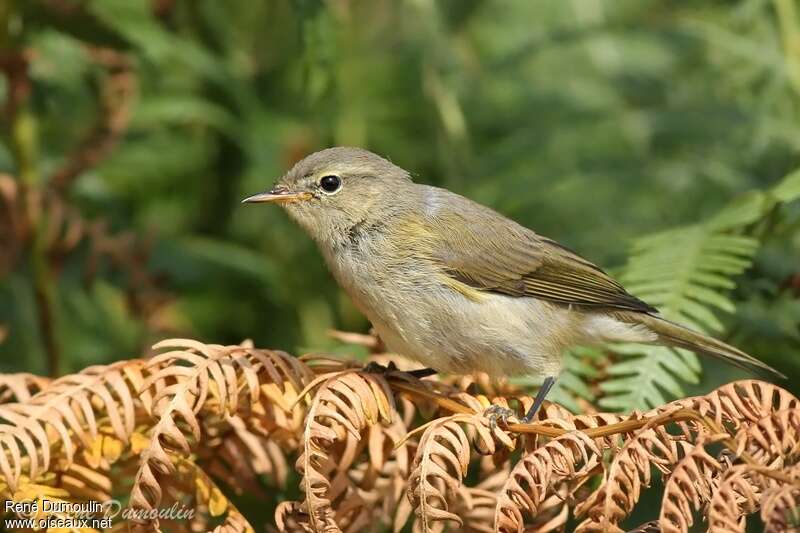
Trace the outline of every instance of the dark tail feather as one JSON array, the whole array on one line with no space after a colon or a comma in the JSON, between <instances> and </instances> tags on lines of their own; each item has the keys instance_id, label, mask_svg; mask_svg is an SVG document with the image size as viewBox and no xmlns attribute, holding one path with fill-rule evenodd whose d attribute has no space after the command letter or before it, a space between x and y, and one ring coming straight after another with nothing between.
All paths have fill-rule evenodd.
<instances>
[{"instance_id":1,"label":"dark tail feather","mask_svg":"<svg viewBox=\"0 0 800 533\"><path fill-rule=\"evenodd\" d=\"M631 322L641 323L657 334L660 341L667 345L685 349L713 357L765 377L778 377L786 379L785 375L759 360L738 349L718 340L662 318L642 313L627 313L626 318Z\"/></svg>"}]
</instances>

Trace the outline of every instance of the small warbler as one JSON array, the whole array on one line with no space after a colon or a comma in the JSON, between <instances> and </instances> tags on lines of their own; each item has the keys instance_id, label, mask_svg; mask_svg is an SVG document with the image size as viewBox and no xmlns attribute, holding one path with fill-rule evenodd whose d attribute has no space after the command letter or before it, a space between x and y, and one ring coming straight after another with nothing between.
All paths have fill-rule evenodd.
<instances>
[{"instance_id":1,"label":"small warbler","mask_svg":"<svg viewBox=\"0 0 800 533\"><path fill-rule=\"evenodd\" d=\"M438 371L463 374L481 371L493 376L534 375L545 379L524 421L531 421L562 368L562 353L572 345L608 342L652 343L688 349L752 370L781 375L766 364L725 343L661 318L655 308L630 294L600 268L555 241L539 235L491 209L445 189L413 183L408 172L377 155L359 148L337 147L315 152L296 164L269 191L246 198L243 202L269 202L279 204L316 242L335 278L369 320L387 347Z\"/></svg>"}]
</instances>

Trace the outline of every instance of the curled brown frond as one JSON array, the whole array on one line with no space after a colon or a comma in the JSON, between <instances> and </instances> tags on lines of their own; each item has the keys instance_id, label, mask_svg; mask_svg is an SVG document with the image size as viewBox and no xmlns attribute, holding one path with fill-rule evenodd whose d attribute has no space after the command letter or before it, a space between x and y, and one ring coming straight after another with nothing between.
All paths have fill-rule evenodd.
<instances>
[{"instance_id":1,"label":"curled brown frond","mask_svg":"<svg viewBox=\"0 0 800 533\"><path fill-rule=\"evenodd\" d=\"M678 532L687 532L693 523L693 513L697 511L711 499L711 495L715 489L721 472L729 467L724 460L710 454L706 448L726 438L727 434L710 436L701 438L689 452L682 459L669 477L665 487L659 521L662 531L669 533Z\"/></svg>"},{"instance_id":2,"label":"curled brown frond","mask_svg":"<svg viewBox=\"0 0 800 533\"><path fill-rule=\"evenodd\" d=\"M206 445L198 451L200 463L205 471L225 483L228 488L238 494L245 492L262 496L264 492L259 483L259 477L265 477L273 486L284 487L289 475L290 467L286 455L297 448L297 440L282 438L279 432L263 432L258 421L252 418L244 419L236 415L227 418L228 428L219 435L210 435L206 437Z\"/></svg>"},{"instance_id":3,"label":"curled brown frond","mask_svg":"<svg viewBox=\"0 0 800 533\"><path fill-rule=\"evenodd\" d=\"M756 511L760 502L765 482L769 482L769 478L764 478L748 464L740 464L732 467L724 472L715 491L712 496L708 506L708 515L709 531L716 533L737 533L745 531L745 519L746 515Z\"/></svg>"},{"instance_id":4,"label":"curled brown frond","mask_svg":"<svg viewBox=\"0 0 800 533\"><path fill-rule=\"evenodd\" d=\"M154 390L148 407L158 421L150 433L150 444L141 456L141 463L131 494L131 506L146 510L155 509L161 501L162 493L161 479L174 471L174 455L187 456L201 437L201 421L197 416L204 410L222 418L234 415L242 408L248 408L257 402L262 393L262 383L275 385L280 394L289 394L281 402L288 407L311 374L303 364L283 353L236 346L206 345L195 341L179 339L160 342L154 349L177 348L154 356L146 367L154 371L143 384L142 391Z\"/></svg>"},{"instance_id":5,"label":"curled brown frond","mask_svg":"<svg viewBox=\"0 0 800 533\"><path fill-rule=\"evenodd\" d=\"M796 530L800 528L800 484L796 483L795 484L787 485L776 488L764 494L764 499L762 507L761 516L765 526L765 533L779 533Z\"/></svg>"},{"instance_id":6,"label":"curled brown frond","mask_svg":"<svg viewBox=\"0 0 800 533\"><path fill-rule=\"evenodd\" d=\"M345 369L330 376L318 388L308 412L302 438L302 452L296 463L297 470L302 475L301 486L305 497L304 501L282 505L275 514L279 527L292 520L308 531L340 531L340 524L351 524L360 517L357 509L363 506L362 499L348 476L348 471L355 462L365 444L362 433L373 426L384 424L389 425L398 419L393 395L383 375ZM386 451L382 444L369 451L382 454Z\"/></svg>"},{"instance_id":7,"label":"curled brown frond","mask_svg":"<svg viewBox=\"0 0 800 533\"><path fill-rule=\"evenodd\" d=\"M6 421L0 425L0 472L6 485L13 493L22 475L31 481L51 468L51 449L60 442L64 459L71 463L78 448L89 448L98 436L98 425L101 417L107 421L114 435L123 442L127 442L137 422L137 407L136 390L143 380L143 363L139 361L123 361L111 365L90 367L78 374L65 376L51 383L24 403L11 403L0 405L0 419Z\"/></svg>"},{"instance_id":8,"label":"curled brown frond","mask_svg":"<svg viewBox=\"0 0 800 533\"><path fill-rule=\"evenodd\" d=\"M790 410L800 408L800 400L784 389L773 384L756 380L741 380L723 386L707 395L672 402L673 405L678 404L694 409L704 416L711 418L719 426L731 425L734 430L746 424L751 424L756 422L776 411Z\"/></svg>"},{"instance_id":9,"label":"curled brown frond","mask_svg":"<svg viewBox=\"0 0 800 533\"><path fill-rule=\"evenodd\" d=\"M781 467L792 464L796 461L800 452L800 409L792 407L768 413L754 424L737 434L737 454L747 453L755 462L764 465Z\"/></svg>"},{"instance_id":10,"label":"curled brown frond","mask_svg":"<svg viewBox=\"0 0 800 533\"><path fill-rule=\"evenodd\" d=\"M709 530L715 533L743 532L745 527L745 517L769 501L769 495L799 486L797 463L800 450L798 442L798 429L800 425L800 414L797 409L791 407L770 414L737 434L737 453L747 459L746 463L734 466L725 472L708 505Z\"/></svg>"},{"instance_id":11,"label":"curled brown frond","mask_svg":"<svg viewBox=\"0 0 800 533\"><path fill-rule=\"evenodd\" d=\"M579 531L620 531L617 524L630 514L639 498L642 488L651 485L651 467L668 472L692 446L689 442L669 434L662 425L652 428L646 428L631 437L614 457L606 470L603 483L588 499L577 506L576 515L588 515L587 519L579 526Z\"/></svg>"},{"instance_id":12,"label":"curled brown frond","mask_svg":"<svg viewBox=\"0 0 800 533\"><path fill-rule=\"evenodd\" d=\"M707 395L678 400L641 416L644 420L659 417L670 423L670 413L687 410L697 413L698 417L694 420L676 423L675 428L679 431L670 433L663 425L646 426L634 433L623 445L606 470L603 483L587 500L576 507L576 515L589 517L579 525L578 531L620 531L618 524L629 515L638 501L643 488L651 485L651 466L667 475L686 454L691 452L698 436L706 435L713 430L726 430L729 436L744 431L753 424L777 410L793 410L799 405L797 398L775 385L753 380L743 380L726 385Z\"/></svg>"},{"instance_id":13,"label":"curled brown frond","mask_svg":"<svg viewBox=\"0 0 800 533\"><path fill-rule=\"evenodd\" d=\"M408 484L408 494L423 531L431 531L435 522L448 521L463 525L463 520L455 513L449 510L449 504L458 498L463 480L467 473L471 455L470 441L474 440L474 445L482 454L493 455L500 448L512 449L516 447L515 439L497 426L493 427L487 417L477 415L456 415L439 419L427 427L420 440ZM465 427L473 432L472 440Z\"/></svg>"},{"instance_id":14,"label":"curled brown frond","mask_svg":"<svg viewBox=\"0 0 800 533\"><path fill-rule=\"evenodd\" d=\"M540 505L550 496L554 495L568 497L567 494L558 495L553 491L565 481L588 477L599 464L601 450L594 441L581 432L574 431L556 438L527 454L517 463L499 494L495 514L495 530L502 532L515 532L524 530L523 513L534 516L538 514Z\"/></svg>"},{"instance_id":15,"label":"curled brown frond","mask_svg":"<svg viewBox=\"0 0 800 533\"><path fill-rule=\"evenodd\" d=\"M276 506L274 521L280 531L361 532L387 528L425 532L452 529L473 532L516 531L563 532L576 517L582 519L578 531L618 532L636 507L644 488L661 478L665 486L659 520L640 525L632 532L688 531L694 521L707 520L712 533L743 532L746 516L760 511L768 531L784 531L794 526L800 481L800 407L795 397L774 385L751 380L732 383L703 396L679 400L645 413L576 415L547 401L531 424L520 424L513 417L497 422L483 414L490 405L512 408L519 415L530 407L532 398L503 383L473 382L436 377L421 380L397 368L417 368L406 362L395 367L386 353L370 357L385 366L363 371L360 362L319 354L295 358L281 352L255 349L250 342L231 347L174 339L157 345L155 357L100 366L50 382L30 375L0 376L0 493L13 500L102 501L130 497L131 511L143 511L113 525L138 530L249 532L255 523L237 508L237 497L250 497ZM189 505L194 512L187 520L163 517L157 512L174 504ZM301 475L299 501L277 501L296 480L293 470Z\"/></svg>"},{"instance_id":16,"label":"curled brown frond","mask_svg":"<svg viewBox=\"0 0 800 533\"><path fill-rule=\"evenodd\" d=\"M28 373L15 373L11 374L0 375L0 404L10 403L14 402L23 403L29 401L31 396L42 390L52 381L48 378Z\"/></svg>"}]
</instances>

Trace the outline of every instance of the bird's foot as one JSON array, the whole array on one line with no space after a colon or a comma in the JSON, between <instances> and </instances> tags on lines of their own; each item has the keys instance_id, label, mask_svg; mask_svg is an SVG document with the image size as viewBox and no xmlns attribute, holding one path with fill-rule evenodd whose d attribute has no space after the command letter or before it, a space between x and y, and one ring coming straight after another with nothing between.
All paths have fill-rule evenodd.
<instances>
[{"instance_id":1,"label":"bird's foot","mask_svg":"<svg viewBox=\"0 0 800 533\"><path fill-rule=\"evenodd\" d=\"M509 418L512 418L519 423L524 424L530 424L535 418L545 398L555 382L555 377L546 377L537 394L531 407L523 418L518 418L516 413L512 410L498 405L493 405L489 407L484 411L483 415L489 419L489 424L492 431L498 425L498 421L507 427Z\"/></svg>"},{"instance_id":2,"label":"bird's foot","mask_svg":"<svg viewBox=\"0 0 800 533\"><path fill-rule=\"evenodd\" d=\"M372 361L365 365L362 371L369 373L376 373L383 374L399 370L394 362L390 361L387 365L383 365L374 361ZM422 378L437 374L437 370L430 368L424 368L420 369L405 371L405 373L417 378Z\"/></svg>"},{"instance_id":3,"label":"bird's foot","mask_svg":"<svg viewBox=\"0 0 800 533\"><path fill-rule=\"evenodd\" d=\"M398 370L394 362L390 361L387 365L383 365L375 361L371 361L363 367L363 371L369 373L382 374Z\"/></svg>"},{"instance_id":4,"label":"bird's foot","mask_svg":"<svg viewBox=\"0 0 800 533\"><path fill-rule=\"evenodd\" d=\"M508 426L509 419L518 419L517 413L511 409L498 405L492 405L483 411L483 416L488 419L490 429L493 430L499 425L502 427Z\"/></svg>"},{"instance_id":5,"label":"bird's foot","mask_svg":"<svg viewBox=\"0 0 800 533\"><path fill-rule=\"evenodd\" d=\"M388 365L383 365L374 361L371 361L364 366L364 372L367 372L371 374L386 374L390 372L400 371L394 363L394 361L389 361ZM425 378L439 373L432 368L419 368L415 370L406 370L404 372L418 379Z\"/></svg>"}]
</instances>

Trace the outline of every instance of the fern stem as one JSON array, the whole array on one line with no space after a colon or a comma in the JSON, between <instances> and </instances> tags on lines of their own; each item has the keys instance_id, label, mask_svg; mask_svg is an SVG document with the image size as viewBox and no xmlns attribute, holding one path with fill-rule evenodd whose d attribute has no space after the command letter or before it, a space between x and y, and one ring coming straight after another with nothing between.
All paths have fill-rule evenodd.
<instances>
[{"instance_id":1,"label":"fern stem","mask_svg":"<svg viewBox=\"0 0 800 533\"><path fill-rule=\"evenodd\" d=\"M600 438L625 433L629 433L643 428L663 425L674 422L691 421L697 422L714 434L724 434L723 429L711 419L692 409L683 408L675 411L670 411L653 417L624 421L599 427L582 429L582 433L591 438ZM465 405L421 387L416 387L406 382L401 382L389 380L390 388L435 402L439 406L454 413L472 415L479 414L469 407ZM535 434L555 438L567 433L571 430L555 427L539 422L526 424L508 424L507 429L513 432ZM720 441L733 452L736 453L736 444L730 437ZM744 461L755 464L753 460L746 454L738 454Z\"/></svg>"}]
</instances>

